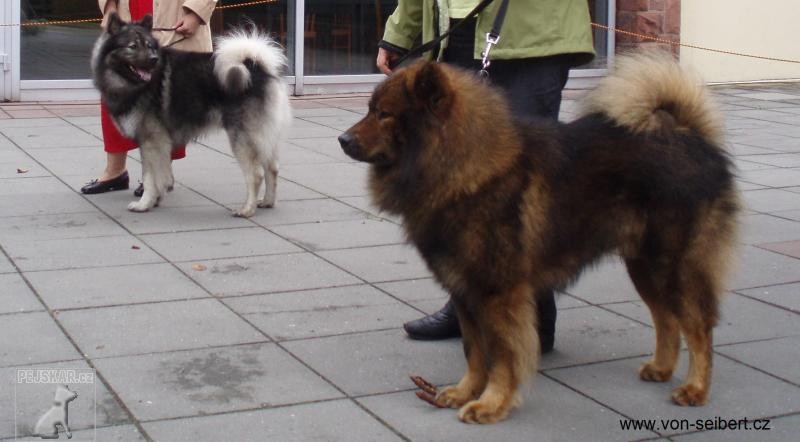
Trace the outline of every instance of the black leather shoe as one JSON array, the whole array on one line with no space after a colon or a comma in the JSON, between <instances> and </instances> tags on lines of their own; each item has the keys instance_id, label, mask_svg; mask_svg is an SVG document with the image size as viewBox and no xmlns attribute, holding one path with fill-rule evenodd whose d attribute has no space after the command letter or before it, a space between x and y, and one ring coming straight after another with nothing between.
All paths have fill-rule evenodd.
<instances>
[{"instance_id":1,"label":"black leather shoe","mask_svg":"<svg viewBox=\"0 0 800 442\"><path fill-rule=\"evenodd\" d=\"M91 181L80 189L83 194L95 194L119 190L124 190L129 188L129 179L128 172L126 171L120 175L110 180L100 181L96 179Z\"/></svg>"},{"instance_id":2,"label":"black leather shoe","mask_svg":"<svg viewBox=\"0 0 800 442\"><path fill-rule=\"evenodd\" d=\"M458 320L454 305L449 300L440 310L432 314L416 320L404 323L403 326L409 337L416 340L438 340L461 336ZM541 354L550 353L554 347L555 324L557 313L554 294L552 290L537 294L538 328Z\"/></svg>"},{"instance_id":3,"label":"black leather shoe","mask_svg":"<svg viewBox=\"0 0 800 442\"><path fill-rule=\"evenodd\" d=\"M461 334L455 308L451 301L448 301L442 309L432 314L416 320L405 323L403 326L408 335L411 339L422 340L440 340L460 336Z\"/></svg>"},{"instance_id":4,"label":"black leather shoe","mask_svg":"<svg viewBox=\"0 0 800 442\"><path fill-rule=\"evenodd\" d=\"M143 187L143 183L140 183L138 187L133 191L134 196L138 197L142 197L144 191Z\"/></svg>"}]
</instances>

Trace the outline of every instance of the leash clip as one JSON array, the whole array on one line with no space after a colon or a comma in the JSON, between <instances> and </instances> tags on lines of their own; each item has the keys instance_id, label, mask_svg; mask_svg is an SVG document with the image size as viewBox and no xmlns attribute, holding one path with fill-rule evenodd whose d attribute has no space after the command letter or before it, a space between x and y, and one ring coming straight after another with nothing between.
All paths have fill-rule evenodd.
<instances>
[{"instance_id":1,"label":"leash clip","mask_svg":"<svg viewBox=\"0 0 800 442\"><path fill-rule=\"evenodd\" d=\"M482 57L482 65L481 76L483 77L484 75L488 77L488 73L487 69L491 63L489 58L490 52L493 46L497 44L500 38L500 34L492 33L491 32L486 34L486 45L484 51L481 53Z\"/></svg>"}]
</instances>

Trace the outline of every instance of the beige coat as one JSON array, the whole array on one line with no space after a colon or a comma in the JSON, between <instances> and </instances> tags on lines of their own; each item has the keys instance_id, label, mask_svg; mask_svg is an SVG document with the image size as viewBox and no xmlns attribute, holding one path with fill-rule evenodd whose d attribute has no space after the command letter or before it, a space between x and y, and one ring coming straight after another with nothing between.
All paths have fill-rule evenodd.
<instances>
[{"instance_id":1,"label":"beige coat","mask_svg":"<svg viewBox=\"0 0 800 442\"><path fill-rule=\"evenodd\" d=\"M182 8L185 7L196 13L205 23L198 28L195 34L171 46L173 48L189 51L206 52L212 52L212 42L210 29L208 23L218 0L153 0L153 8L154 28L172 28L182 16ZM173 31L153 31L154 35L162 45L168 45L184 37ZM120 17L126 22L131 20L129 0L117 0L117 7ZM106 4L111 0L98 0L101 13L105 10Z\"/></svg>"}]
</instances>

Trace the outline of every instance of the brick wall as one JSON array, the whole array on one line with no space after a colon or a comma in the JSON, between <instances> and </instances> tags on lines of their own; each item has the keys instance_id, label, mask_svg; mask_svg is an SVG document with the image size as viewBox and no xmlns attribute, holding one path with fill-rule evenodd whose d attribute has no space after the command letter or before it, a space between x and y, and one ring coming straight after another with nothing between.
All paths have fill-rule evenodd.
<instances>
[{"instance_id":1,"label":"brick wall","mask_svg":"<svg viewBox=\"0 0 800 442\"><path fill-rule=\"evenodd\" d=\"M680 0L616 0L617 9L616 16L616 24L619 29L655 37L676 41L680 41ZM616 34L617 51L623 51L644 44L654 44L646 42L639 38L620 34ZM674 45L673 49L677 55L678 47Z\"/></svg>"}]
</instances>

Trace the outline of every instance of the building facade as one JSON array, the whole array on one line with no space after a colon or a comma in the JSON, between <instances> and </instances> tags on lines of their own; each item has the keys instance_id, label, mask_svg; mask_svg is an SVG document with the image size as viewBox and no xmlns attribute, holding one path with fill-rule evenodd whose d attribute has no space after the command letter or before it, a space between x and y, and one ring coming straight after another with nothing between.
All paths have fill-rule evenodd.
<instances>
[{"instance_id":1,"label":"building facade","mask_svg":"<svg viewBox=\"0 0 800 442\"><path fill-rule=\"evenodd\" d=\"M377 41L381 38L385 21L397 4L395 0L269 0L248 5L253 0L220 0L209 25L215 34L224 33L226 29L244 22L252 22L272 35L286 47L290 62L287 78L295 95L370 91L383 78L374 67ZM90 80L89 59L92 46L100 31L97 22L76 22L99 17L96 0L2 0L0 8L0 98L13 101L35 101L97 99ZM594 36L599 57L590 65L574 70L570 82L574 86L585 80L604 75L609 62L613 58L615 39L604 30L597 29ZM593 21L614 26L616 2L608 0L589 0ZM53 24L54 20L68 23Z\"/></svg>"}]
</instances>

